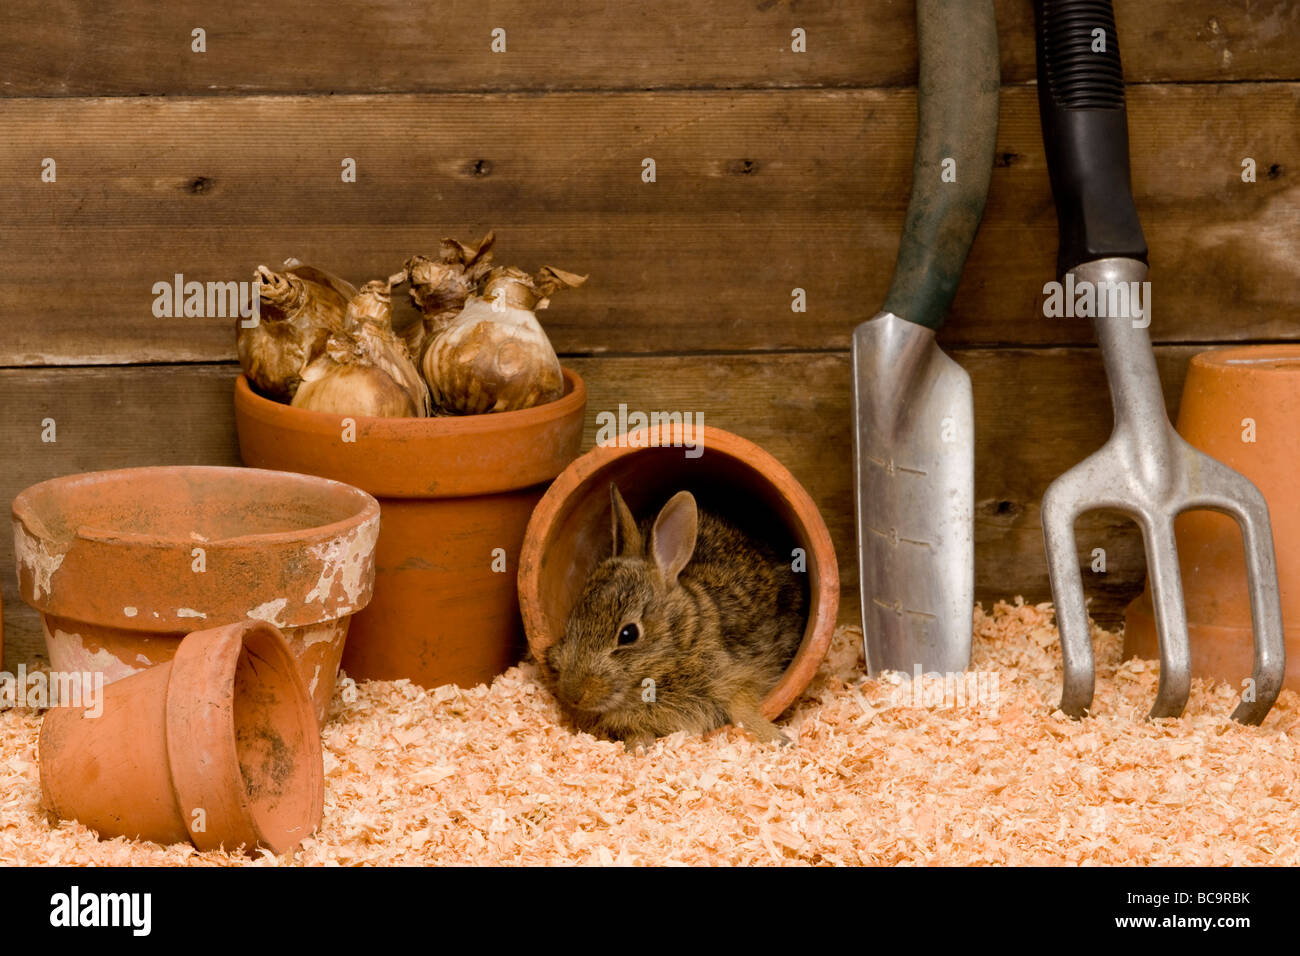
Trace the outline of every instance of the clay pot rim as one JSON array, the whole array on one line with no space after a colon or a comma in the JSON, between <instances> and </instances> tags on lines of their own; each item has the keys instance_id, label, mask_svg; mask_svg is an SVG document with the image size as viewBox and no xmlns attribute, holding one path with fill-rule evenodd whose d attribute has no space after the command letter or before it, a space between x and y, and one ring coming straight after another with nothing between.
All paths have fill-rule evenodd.
<instances>
[{"instance_id":1,"label":"clay pot rim","mask_svg":"<svg viewBox=\"0 0 1300 956\"><path fill-rule=\"evenodd\" d=\"M1273 374L1300 374L1300 343L1279 343L1275 344L1261 344L1239 345L1212 349L1195 354L1191 359L1191 363L1211 369L1241 371L1266 370Z\"/></svg>"},{"instance_id":2,"label":"clay pot rim","mask_svg":"<svg viewBox=\"0 0 1300 956\"><path fill-rule=\"evenodd\" d=\"M1300 549L1297 544L1300 513L1293 494L1295 466L1300 457L1293 435L1300 397L1300 343L1250 343L1210 349L1191 356L1178 407L1176 430L1185 442L1241 475L1258 489L1266 503L1280 589L1285 666L1282 688L1300 692L1300 587L1296 586ZM1243 680L1253 677L1256 650L1248 555L1241 528L1232 516L1201 507L1177 515L1175 525L1192 677L1230 684L1239 691ZM1159 636L1148 572L1141 591L1125 608L1123 657L1159 658ZM1248 439L1244 431L1249 421L1259 434Z\"/></svg>"},{"instance_id":3,"label":"clay pot rim","mask_svg":"<svg viewBox=\"0 0 1300 956\"><path fill-rule=\"evenodd\" d=\"M253 837L245 851L261 845L280 855L298 845L302 839L286 841L264 831L254 807L240 763L231 712L238 702L225 699L233 693L235 672L241 655L247 651L250 638L260 642L259 650L271 650L279 677L294 689L293 711L306 751L302 756L309 770L309 833L322 817L324 793L323 750L313 702L281 631L267 622L251 620L191 633L182 641L173 660L165 695L165 733L174 796L183 815L192 807L203 807L224 796L235 804L220 809L239 811L239 825ZM200 851L220 848L210 833L188 829L191 840Z\"/></svg>"},{"instance_id":4,"label":"clay pot rim","mask_svg":"<svg viewBox=\"0 0 1300 956\"><path fill-rule=\"evenodd\" d=\"M351 516L333 522L286 531L244 534L198 542L191 538L80 525L65 541L77 540L114 546L189 550L201 544L205 551L260 548L270 545L294 545L341 536L379 517L381 508L374 496L354 486L331 479L301 473L231 466L182 465L161 465L87 472L48 479L26 488L15 497L11 509L12 518L34 532L39 528L43 533L36 536L48 540L53 539L39 513L34 499L59 489L111 476L121 480L161 473L173 475L177 473L220 475L244 481L248 475L262 476L284 485L312 486L340 491L344 496L354 498L358 507Z\"/></svg>"},{"instance_id":5,"label":"clay pot rim","mask_svg":"<svg viewBox=\"0 0 1300 956\"><path fill-rule=\"evenodd\" d=\"M707 453L721 453L771 480L773 475L783 476L790 493L785 496L795 519L808 539L809 558L817 561L818 574L810 579L810 613L799 648L783 675L761 704L763 715L774 720L787 710L810 684L830 648L835 629L839 600L839 578L838 563L829 531L815 503L800 482L777 459L760 446L736 434L716 427L703 425L691 430L691 440L701 442ZM544 618L538 597L542 551L553 527L552 518L574 492L608 464L627 455L680 442L685 435L683 425L668 426L669 441L661 440L666 426L639 428L621 437L617 445L597 445L579 457L557 477L537 505L527 526L519 560L518 585L520 605L530 652L537 658L554 640L543 645L530 624ZM660 440L644 446L631 446L631 437L658 431Z\"/></svg>"},{"instance_id":6,"label":"clay pot rim","mask_svg":"<svg viewBox=\"0 0 1300 956\"><path fill-rule=\"evenodd\" d=\"M581 377L567 367L562 367L565 390L561 397L548 403L514 411L471 415L424 418L414 417L391 418L356 415L350 416L299 408L264 397L253 390L244 374L237 375L235 386L235 402L253 415L259 416L281 427L300 426L303 431L338 433L344 418L352 418L372 436L380 439L447 438L489 435L495 432L529 427L562 417L586 405L586 387Z\"/></svg>"}]
</instances>

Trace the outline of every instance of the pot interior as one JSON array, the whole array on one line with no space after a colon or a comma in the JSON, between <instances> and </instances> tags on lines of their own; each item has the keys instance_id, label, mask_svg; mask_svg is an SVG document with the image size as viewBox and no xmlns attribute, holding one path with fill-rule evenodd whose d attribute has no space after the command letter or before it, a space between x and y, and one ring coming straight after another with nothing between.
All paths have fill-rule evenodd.
<instances>
[{"instance_id":1,"label":"pot interior","mask_svg":"<svg viewBox=\"0 0 1300 956\"><path fill-rule=\"evenodd\" d=\"M638 521L653 517L667 500L678 491L691 490L699 506L729 520L747 534L772 546L778 555L791 557L794 547L805 549L810 614L818 599L818 560L793 506L769 478L746 461L709 446L701 457L688 458L681 447L658 446L644 448L613 459L586 479L565 502L552 527L546 547L539 596L550 632L534 651L542 650L562 634L566 620L593 568L612 553L610 483L615 483ZM805 621L805 644L809 637Z\"/></svg>"},{"instance_id":2,"label":"pot interior","mask_svg":"<svg viewBox=\"0 0 1300 956\"><path fill-rule=\"evenodd\" d=\"M283 847L294 845L314 830L321 758L309 739L317 732L311 704L295 678L294 664L275 632L256 628L246 633L234 675L233 720L236 751L249 809L261 841L280 852Z\"/></svg>"},{"instance_id":3,"label":"pot interior","mask_svg":"<svg viewBox=\"0 0 1300 956\"><path fill-rule=\"evenodd\" d=\"M14 502L14 512L43 537L65 541L79 532L146 537L186 544L223 541L243 537L301 532L353 519L366 510L369 496L349 486L296 474L237 468L159 467L84 474L47 481L24 491Z\"/></svg>"}]
</instances>

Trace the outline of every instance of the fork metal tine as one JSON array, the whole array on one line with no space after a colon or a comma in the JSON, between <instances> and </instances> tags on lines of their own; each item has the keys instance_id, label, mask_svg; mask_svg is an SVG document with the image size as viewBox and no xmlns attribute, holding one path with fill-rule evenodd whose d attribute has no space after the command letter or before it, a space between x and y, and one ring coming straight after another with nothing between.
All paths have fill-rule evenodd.
<instances>
[{"instance_id":1,"label":"fork metal tine","mask_svg":"<svg viewBox=\"0 0 1300 956\"><path fill-rule=\"evenodd\" d=\"M1190 694L1191 680L1190 646L1188 638L1184 600L1172 515L1144 515L1142 520L1149 584L1154 607L1161 663L1157 696L1149 715L1152 719L1181 716Z\"/></svg>"},{"instance_id":2,"label":"fork metal tine","mask_svg":"<svg viewBox=\"0 0 1300 956\"><path fill-rule=\"evenodd\" d=\"M1271 709L1284 680L1285 652L1275 557L1266 500L1248 479L1188 444L1169 423L1146 324L1124 314L1094 319L1115 410L1115 428L1105 446L1055 480L1042 498L1042 524L1063 655L1062 712L1080 718L1090 710L1095 689L1094 660L1074 529L1079 514L1097 509L1117 510L1134 518L1142 530L1161 659L1158 693L1150 714L1152 718L1181 716L1191 692L1191 655L1174 523L1175 516L1187 510L1208 509L1232 516L1241 527L1247 564L1255 641L1253 679L1232 717L1244 723L1259 724ZM1111 283L1133 283L1146 279L1146 264L1134 259L1098 259L1074 268L1075 277L1101 287Z\"/></svg>"},{"instance_id":3,"label":"fork metal tine","mask_svg":"<svg viewBox=\"0 0 1300 956\"><path fill-rule=\"evenodd\" d=\"M1077 551L1074 524L1080 510L1077 500L1073 500L1072 473L1068 472L1055 481L1043 497L1042 518L1052 593L1063 656L1063 688L1060 709L1070 717L1081 718L1091 705L1095 690L1094 660L1084 592Z\"/></svg>"},{"instance_id":4,"label":"fork metal tine","mask_svg":"<svg viewBox=\"0 0 1300 956\"><path fill-rule=\"evenodd\" d=\"M1260 724L1277 699L1284 681L1286 664L1285 639L1273 539L1266 500L1253 483L1215 461L1215 465L1237 481L1239 497L1218 509L1236 520L1242 532L1250 595L1251 614L1254 636L1254 658L1251 684L1233 713L1233 719L1248 725Z\"/></svg>"}]
</instances>

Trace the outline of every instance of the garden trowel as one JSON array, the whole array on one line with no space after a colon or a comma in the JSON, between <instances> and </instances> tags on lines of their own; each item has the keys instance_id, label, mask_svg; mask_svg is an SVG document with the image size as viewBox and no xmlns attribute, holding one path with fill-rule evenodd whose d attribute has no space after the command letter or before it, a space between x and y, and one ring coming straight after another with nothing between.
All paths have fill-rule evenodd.
<instances>
[{"instance_id":1,"label":"garden trowel","mask_svg":"<svg viewBox=\"0 0 1300 956\"><path fill-rule=\"evenodd\" d=\"M866 660L869 674L884 670L957 672L969 665L973 614L973 412L970 376L938 348L934 336L953 297L983 213L994 157L1000 76L993 0L916 0L919 56L918 121L911 195L893 279L881 313L855 328L852 346L857 538Z\"/></svg>"}]
</instances>

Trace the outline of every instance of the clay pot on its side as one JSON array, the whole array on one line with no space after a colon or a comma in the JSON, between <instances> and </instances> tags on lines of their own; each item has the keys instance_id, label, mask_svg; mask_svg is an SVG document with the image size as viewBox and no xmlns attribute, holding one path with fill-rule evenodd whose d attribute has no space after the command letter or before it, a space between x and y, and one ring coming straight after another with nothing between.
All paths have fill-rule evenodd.
<instances>
[{"instance_id":1,"label":"clay pot on its side","mask_svg":"<svg viewBox=\"0 0 1300 956\"><path fill-rule=\"evenodd\" d=\"M29 487L15 498L12 509L20 594L41 613L52 670L67 674L102 672L109 682L171 659L182 638L195 628L262 619L284 630L323 723L328 711L350 616L369 602L373 577L373 551L379 523L379 503L355 488L309 476L221 467L152 467L93 473L54 479Z\"/></svg>"},{"instance_id":2,"label":"clay pot on its side","mask_svg":"<svg viewBox=\"0 0 1300 956\"><path fill-rule=\"evenodd\" d=\"M638 519L652 513L677 491L687 489L695 494L701 507L710 508L781 549L801 548L805 552L809 582L810 612L802 641L785 675L763 702L763 715L775 720L808 685L828 650L836 622L839 597L838 569L831 537L812 499L787 469L763 449L738 436L716 428L683 429L681 425L642 430L621 438L619 446L597 446L576 461L560 475L539 503L527 528L518 577L520 604L532 655L540 660L545 649L563 636L566 620L592 568L610 554L610 482L615 483ZM703 454L688 458L683 442L702 443Z\"/></svg>"},{"instance_id":3,"label":"clay pot on its side","mask_svg":"<svg viewBox=\"0 0 1300 956\"><path fill-rule=\"evenodd\" d=\"M428 688L451 682L465 687L487 682L519 660L524 646L514 579L527 520L547 485L579 452L587 396L581 378L565 369L565 395L553 402L525 410L466 416L426 418L352 418L285 406L255 394L242 376L236 381L235 404L241 454L247 465L318 474L362 487L379 498L383 517L377 548L375 592L371 605L354 619L342 666L355 679L409 679Z\"/></svg>"},{"instance_id":4,"label":"clay pot on its side","mask_svg":"<svg viewBox=\"0 0 1300 956\"><path fill-rule=\"evenodd\" d=\"M1193 356L1182 397L1176 430L1191 444L1246 476L1259 488L1268 503L1277 562L1286 639L1287 669L1283 687L1300 692L1300 503L1295 486L1300 463L1300 345L1260 345L1213 350ZM1253 638L1244 550L1240 530L1233 518L1199 510L1178 516L1175 527L1188 623L1193 675L1239 684L1253 672ZM1150 593L1145 591L1127 610L1123 657L1158 658L1158 644Z\"/></svg>"},{"instance_id":5,"label":"clay pot on its side","mask_svg":"<svg viewBox=\"0 0 1300 956\"><path fill-rule=\"evenodd\" d=\"M81 707L54 707L44 718L39 741L40 779L46 805L61 819L76 819L106 838L123 836L167 844L189 841L202 850L266 847L276 853L288 852L314 831L322 816L324 785L322 750L313 705L288 645L279 630L262 622L245 622L193 633L181 641L172 660L103 687L102 712Z\"/></svg>"}]
</instances>

